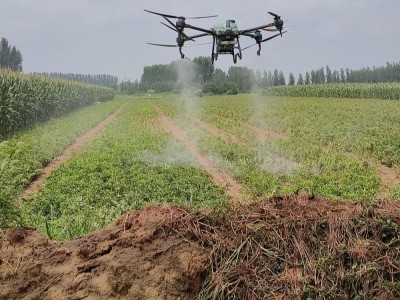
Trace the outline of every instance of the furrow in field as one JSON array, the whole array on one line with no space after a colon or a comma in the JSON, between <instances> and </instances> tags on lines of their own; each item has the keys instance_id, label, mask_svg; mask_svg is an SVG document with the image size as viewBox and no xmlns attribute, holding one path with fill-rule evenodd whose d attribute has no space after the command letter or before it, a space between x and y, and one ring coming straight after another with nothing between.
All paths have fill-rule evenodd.
<instances>
[{"instance_id":1,"label":"furrow in field","mask_svg":"<svg viewBox=\"0 0 400 300\"><path fill-rule=\"evenodd\" d=\"M200 166L209 173L212 177L215 184L222 187L225 191L232 199L232 200L240 202L245 198L244 194L244 190L240 183L237 182L233 177L219 169L210 159L201 153L196 144L196 143L189 135L185 130L176 125L172 119L166 115L158 108L154 106L158 112L159 118L163 126L165 131L170 134L178 141L184 144L188 152L194 157L195 157Z\"/></svg>"},{"instance_id":2,"label":"furrow in field","mask_svg":"<svg viewBox=\"0 0 400 300\"><path fill-rule=\"evenodd\" d=\"M244 145L244 142L242 141L236 136L232 134L227 133L224 131L210 124L197 120L196 123L200 129L206 130L209 132L215 137L221 138L224 142L232 142L239 145Z\"/></svg>"},{"instance_id":3,"label":"furrow in field","mask_svg":"<svg viewBox=\"0 0 400 300\"><path fill-rule=\"evenodd\" d=\"M264 141L268 139L268 138L272 138L279 139L286 138L288 137L287 134L282 133L271 129L272 128L267 128L267 129L256 126L249 123L245 123L245 126L250 129L255 133L257 137L260 141Z\"/></svg>"},{"instance_id":4,"label":"furrow in field","mask_svg":"<svg viewBox=\"0 0 400 300\"><path fill-rule=\"evenodd\" d=\"M223 119L230 121L228 122L234 122L238 123L239 122L243 124L244 124L244 126L252 131L260 141L264 141L268 139L269 138L281 139L288 138L288 134L286 133L277 131L269 127L260 127L248 122L241 122L231 118L220 116L217 117Z\"/></svg>"},{"instance_id":5,"label":"furrow in field","mask_svg":"<svg viewBox=\"0 0 400 300\"><path fill-rule=\"evenodd\" d=\"M77 152L93 137L97 135L102 134L110 123L122 112L123 106L121 106L113 113L104 119L94 127L81 136L76 139L74 143L69 146L60 156L56 158L47 165L43 169L40 175L33 181L30 184L24 191L22 194L22 198L38 192L42 187L46 178L48 177L53 170L57 169L60 165L69 160L73 153Z\"/></svg>"},{"instance_id":6,"label":"furrow in field","mask_svg":"<svg viewBox=\"0 0 400 300\"><path fill-rule=\"evenodd\" d=\"M388 194L387 190L392 188L400 184L400 174L394 169L379 163L375 162L371 159L363 160L357 156L351 153L343 152L343 154L356 160L360 163L366 163L370 166L375 169L377 175L381 181L383 186L382 189L378 195L379 198L386 198ZM265 142L268 138L281 139L289 137L287 134L273 130L269 128L264 128L248 123L244 123L244 126L253 131L260 142ZM213 136L219 137L228 142L231 141L237 144L241 144L243 143L239 138L232 134L227 133L209 124L199 122L199 125L201 128L209 130ZM279 158L283 163L287 163L287 159L283 158ZM224 119L235 122L235 120L225 117L221 117ZM330 147L322 147L327 151L331 151Z\"/></svg>"}]
</instances>

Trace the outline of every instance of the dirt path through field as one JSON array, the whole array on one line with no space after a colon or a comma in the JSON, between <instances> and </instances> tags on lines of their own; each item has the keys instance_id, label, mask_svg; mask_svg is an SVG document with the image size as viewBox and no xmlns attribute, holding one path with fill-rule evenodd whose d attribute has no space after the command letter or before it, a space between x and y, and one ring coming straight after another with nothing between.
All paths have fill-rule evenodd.
<instances>
[{"instance_id":1,"label":"dirt path through field","mask_svg":"<svg viewBox=\"0 0 400 300\"><path fill-rule=\"evenodd\" d=\"M200 129L206 130L209 131L212 136L220 138L225 142L232 142L239 145L244 145L243 141L242 141L236 136L232 134L227 133L224 131L210 124L197 120L196 123Z\"/></svg>"},{"instance_id":2,"label":"dirt path through field","mask_svg":"<svg viewBox=\"0 0 400 300\"><path fill-rule=\"evenodd\" d=\"M42 172L39 177L32 181L22 194L22 198L38 192L42 187L45 180L53 170L57 169L61 164L69 160L72 154L80 150L82 146L86 144L91 138L97 135L102 134L110 123L122 112L123 106L120 106L116 111L104 119L94 127L81 136L76 139L74 143L69 146L64 151L60 156L56 158L43 168Z\"/></svg>"},{"instance_id":3,"label":"dirt path through field","mask_svg":"<svg viewBox=\"0 0 400 300\"><path fill-rule=\"evenodd\" d=\"M158 113L160 121L163 126L165 131L172 135L176 140L182 142L185 146L189 153L195 158L202 168L208 172L212 177L215 184L222 187L226 191L227 195L231 197L233 201L237 202L241 202L245 198L244 191L243 187L231 176L220 169L206 156L200 152L196 144L195 140L192 139L186 130L183 129L176 125L173 120L162 112L158 107L153 104Z\"/></svg>"}]
</instances>

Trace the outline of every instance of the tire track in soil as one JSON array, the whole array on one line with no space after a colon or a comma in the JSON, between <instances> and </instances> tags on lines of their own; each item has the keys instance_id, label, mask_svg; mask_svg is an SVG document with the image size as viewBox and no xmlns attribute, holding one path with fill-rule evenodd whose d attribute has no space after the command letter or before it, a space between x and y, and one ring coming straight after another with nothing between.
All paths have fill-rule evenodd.
<instances>
[{"instance_id":1,"label":"tire track in soil","mask_svg":"<svg viewBox=\"0 0 400 300\"><path fill-rule=\"evenodd\" d=\"M28 185L28 187L24 190L22 194L22 198L23 198L36 193L40 191L44 184L45 179L49 176L52 171L56 169L62 164L69 160L72 155L77 152L92 138L103 133L111 122L122 112L123 106L120 106L117 110L110 115L104 119L94 127L75 140L74 143L67 147L62 154L58 157L54 159L48 164L44 167L40 175Z\"/></svg>"},{"instance_id":2,"label":"tire track in soil","mask_svg":"<svg viewBox=\"0 0 400 300\"><path fill-rule=\"evenodd\" d=\"M184 144L184 145L187 150L197 161L201 167L211 175L213 180L215 184L223 188L228 196L234 201L240 203L245 199L244 190L241 184L237 182L234 178L217 167L213 163L209 158L200 152L197 146L195 141L191 139L187 132L183 129L177 126L171 118L166 115L156 106L152 104L158 113L159 119L164 129L164 131L172 135L174 139Z\"/></svg>"}]
</instances>

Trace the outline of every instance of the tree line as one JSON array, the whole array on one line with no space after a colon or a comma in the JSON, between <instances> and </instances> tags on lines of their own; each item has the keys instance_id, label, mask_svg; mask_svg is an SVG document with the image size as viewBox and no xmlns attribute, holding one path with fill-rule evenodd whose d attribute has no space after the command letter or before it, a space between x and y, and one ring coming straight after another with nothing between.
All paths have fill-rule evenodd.
<instances>
[{"instance_id":1,"label":"tree line","mask_svg":"<svg viewBox=\"0 0 400 300\"><path fill-rule=\"evenodd\" d=\"M340 83L377 83L400 82L400 63L388 63L384 66L354 70L348 68L337 70L333 70L328 66L306 72L304 75L300 73L296 79L293 73L289 73L288 82L282 70L266 71L255 71L246 67L231 66L227 72L213 66L208 57L196 57L193 61L181 60L174 61L169 64L160 64L145 67L140 80L121 82L120 87L121 92L129 94L151 90L158 92L169 92L182 89L184 86L180 80L180 76L188 77L185 87L198 88L204 93L217 94L230 94L251 92L253 90L279 86L293 85L329 84Z\"/></svg>"},{"instance_id":2,"label":"tree line","mask_svg":"<svg viewBox=\"0 0 400 300\"><path fill-rule=\"evenodd\" d=\"M400 82L400 63L391 63L387 62L385 66L371 68L367 67L356 70L349 69L349 68L337 70L333 70L327 65L324 69L324 67L304 73L306 75L299 74L297 82L292 72L289 75L289 85L318 84L343 83L387 83Z\"/></svg>"},{"instance_id":3,"label":"tree line","mask_svg":"<svg viewBox=\"0 0 400 300\"><path fill-rule=\"evenodd\" d=\"M22 62L23 60L21 52L14 46L11 46L6 38L2 37L0 43L0 68L4 68L19 72L22 72Z\"/></svg>"},{"instance_id":4,"label":"tree line","mask_svg":"<svg viewBox=\"0 0 400 300\"><path fill-rule=\"evenodd\" d=\"M199 88L203 93L222 94L226 93L231 94L244 93L249 92L253 89L276 85L286 85L285 77L282 71L274 70L274 72L266 72L262 73L259 71L255 72L247 67L243 67L231 66L226 73L221 69L215 68L208 57L195 57L192 61L184 60L178 60L174 61L169 64L161 64L144 67L143 73L140 80L130 81L122 81L120 84L120 92L129 94L151 90L158 92L169 92L183 89L184 88Z\"/></svg>"}]
</instances>

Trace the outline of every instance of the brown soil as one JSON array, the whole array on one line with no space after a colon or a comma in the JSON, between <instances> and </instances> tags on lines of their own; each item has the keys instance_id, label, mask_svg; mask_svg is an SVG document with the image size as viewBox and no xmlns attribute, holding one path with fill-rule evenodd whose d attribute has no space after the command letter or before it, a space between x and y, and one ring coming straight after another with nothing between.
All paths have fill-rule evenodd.
<instances>
[{"instance_id":1,"label":"brown soil","mask_svg":"<svg viewBox=\"0 0 400 300\"><path fill-rule=\"evenodd\" d=\"M221 218L210 217L202 213L194 213L182 207L165 206L159 207L150 206L122 216L114 223L103 229L76 240L60 244L49 240L34 229L26 228L10 229L0 236L0 299L193 299L200 293L204 299L332 299L400 299L400 202L388 201L371 204L357 202L328 200L316 197L294 196L276 197L231 210Z\"/></svg>"},{"instance_id":2,"label":"brown soil","mask_svg":"<svg viewBox=\"0 0 400 300\"><path fill-rule=\"evenodd\" d=\"M120 114L122 110L122 105L119 109L107 117L94 127L84 134L76 139L74 143L67 147L61 155L53 160L48 165L44 167L40 175L33 181L30 184L24 191L22 194L22 197L26 197L39 191L42 187L46 178L48 177L53 170L57 169L60 165L69 160L73 153L75 153L81 149L90 139L97 135L102 134L110 123Z\"/></svg>"},{"instance_id":3,"label":"brown soil","mask_svg":"<svg viewBox=\"0 0 400 300\"><path fill-rule=\"evenodd\" d=\"M182 215L179 208L166 206L162 208L148 207L124 216L103 230L95 232L85 237L62 244L49 240L34 229L24 228L9 229L0 240L0 299L193 299L200 289L204 278L205 266L209 259L206 251L185 239L177 233L164 231L160 224L169 224Z\"/></svg>"}]
</instances>

